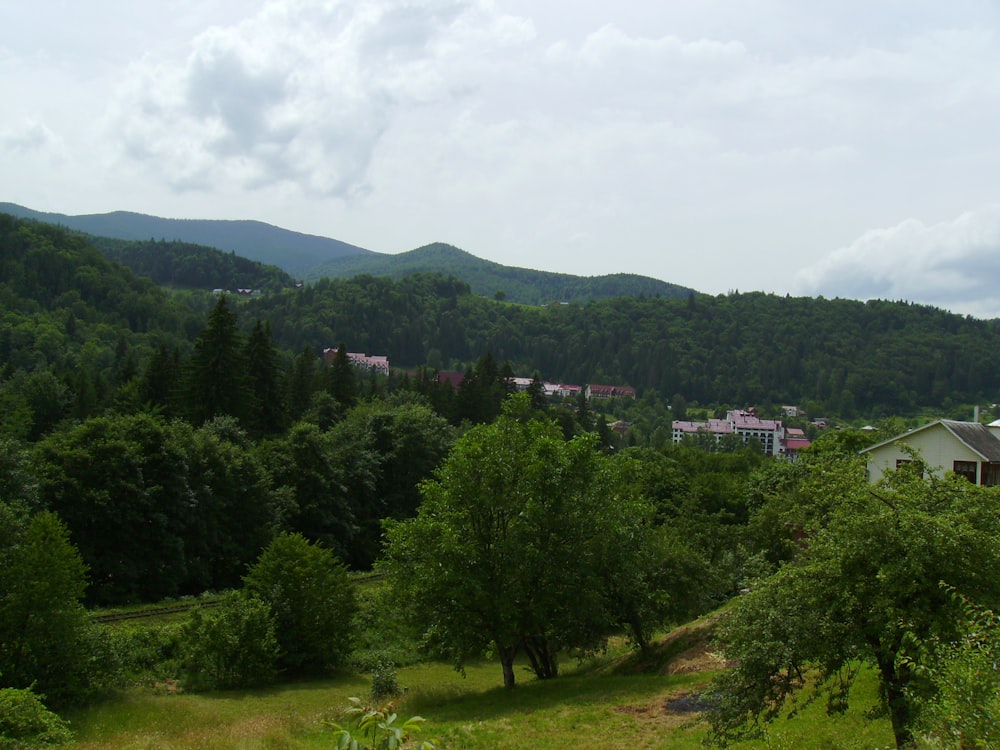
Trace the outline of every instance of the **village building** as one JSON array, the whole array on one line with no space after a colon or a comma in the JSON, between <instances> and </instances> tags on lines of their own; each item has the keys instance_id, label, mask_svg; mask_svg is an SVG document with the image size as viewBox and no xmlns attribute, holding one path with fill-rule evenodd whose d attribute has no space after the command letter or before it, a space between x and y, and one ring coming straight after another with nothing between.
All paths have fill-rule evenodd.
<instances>
[{"instance_id":1,"label":"village building","mask_svg":"<svg viewBox=\"0 0 1000 750\"><path fill-rule=\"evenodd\" d=\"M387 356L375 355L368 355L363 353L351 352L347 352L347 358L354 365L359 368L377 372L385 375L389 375L389 362ZM324 356L326 363L331 365L338 351L337 347L324 349Z\"/></svg>"},{"instance_id":2,"label":"village building","mask_svg":"<svg viewBox=\"0 0 1000 750\"><path fill-rule=\"evenodd\" d=\"M755 409L745 410L728 410L725 419L711 419L705 422L674 420L672 424L672 437L674 442L681 442L686 438L701 435L710 435L718 443L726 436L737 435L745 444L753 440L758 442L766 455L792 458L801 450L810 444L803 431L797 428L787 428L781 420L763 419L758 416Z\"/></svg>"},{"instance_id":3,"label":"village building","mask_svg":"<svg viewBox=\"0 0 1000 750\"><path fill-rule=\"evenodd\" d=\"M867 459L869 481L876 482L887 472L912 461L916 455L925 465L926 470L934 475L941 476L950 471L980 485L1000 485L1000 420L987 425L976 422L967 422L941 419L869 447L859 452Z\"/></svg>"}]
</instances>

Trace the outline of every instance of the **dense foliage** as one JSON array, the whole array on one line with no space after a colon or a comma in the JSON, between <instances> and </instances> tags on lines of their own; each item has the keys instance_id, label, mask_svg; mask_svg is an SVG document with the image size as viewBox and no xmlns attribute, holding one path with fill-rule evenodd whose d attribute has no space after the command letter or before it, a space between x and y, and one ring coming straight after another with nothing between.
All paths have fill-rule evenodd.
<instances>
[{"instance_id":1,"label":"dense foliage","mask_svg":"<svg viewBox=\"0 0 1000 750\"><path fill-rule=\"evenodd\" d=\"M365 276L343 281L320 280L304 290L251 301L247 306L252 315L271 322L275 340L292 349L345 339L352 350L383 354L401 365L461 369L487 351L523 376L537 371L550 382L628 384L642 392L649 388L668 400L680 393L691 404L801 404L809 413L840 416L908 414L922 407L954 408L958 403L992 402L1000 386L1000 330L995 323L967 318L930 307L902 303L794 298L758 293L690 297L686 300L620 298L581 305L523 306L497 302L470 294L464 283L439 277L414 276L397 282Z\"/></svg>"},{"instance_id":2,"label":"dense foliage","mask_svg":"<svg viewBox=\"0 0 1000 750\"><path fill-rule=\"evenodd\" d=\"M353 641L352 622L356 607L355 594L346 569L331 551L315 544L296 534L282 534L273 540L245 576L245 588L247 593L265 603L273 614L279 654L278 665L290 674L321 674L346 662Z\"/></svg>"},{"instance_id":3,"label":"dense foliage","mask_svg":"<svg viewBox=\"0 0 1000 750\"><path fill-rule=\"evenodd\" d=\"M876 417L933 408L952 411L964 404L995 402L1000 383L1000 329L995 323L966 318L929 307L903 303L793 298L757 293L668 299L655 296L607 299L590 303L536 307L499 302L473 294L467 282L443 276L417 274L397 281L363 275L349 280L322 279L306 287L230 302L240 334L248 338L256 324L264 324L277 351L270 361L275 371L287 370L296 354L307 350L314 356L342 341L349 350L383 354L400 367L465 370L486 353L521 376L536 373L550 382L623 384L679 404L799 404L812 414ZM0 356L5 364L0 393L5 430L34 441L65 416L87 417L125 397L132 408L146 400L166 401L161 375L183 367L214 299L208 296L170 299L160 289L102 258L84 239L55 228L5 217L0 223L0 302ZM307 410L311 394L306 392L299 413Z\"/></svg>"},{"instance_id":4,"label":"dense foliage","mask_svg":"<svg viewBox=\"0 0 1000 750\"><path fill-rule=\"evenodd\" d=\"M275 679L280 652L277 640L275 618L269 606L261 600L238 590L225 595L215 608L207 609L200 607L194 609L180 631L182 658L188 686L203 689L223 689L244 688L268 684Z\"/></svg>"},{"instance_id":5,"label":"dense foliage","mask_svg":"<svg viewBox=\"0 0 1000 750\"><path fill-rule=\"evenodd\" d=\"M652 603L656 596L646 577L644 531L652 510L641 498L629 497L612 461L596 450L593 434L566 441L554 423L526 415L527 395L509 399L503 415L494 423L473 428L461 437L433 481L422 484L423 501L415 518L389 527L383 564L401 601L412 602L414 614L433 643L461 667L467 659L493 649L499 656L506 688L514 685L513 661L518 654L525 654L538 678L556 676L559 652L583 652L599 647L620 621L637 621L645 613L655 622L662 622ZM639 586L623 602L619 578L635 578Z\"/></svg>"},{"instance_id":6,"label":"dense foliage","mask_svg":"<svg viewBox=\"0 0 1000 750\"><path fill-rule=\"evenodd\" d=\"M773 575L759 582L751 593L739 598L719 634L727 654L737 666L718 679L713 723L716 739L727 740L790 708L785 701L810 685L827 692L831 710L843 710L849 698L851 683L860 663L869 663L879 675L883 699L899 748L911 743L918 718L913 699L914 673L904 658L907 641L953 640L962 614L941 581L990 608L1000 603L1000 516L996 513L998 489L976 486L953 474L943 479L923 476L911 464L872 486L864 478L864 465L854 457L818 456L802 477L796 502L785 504L781 521L801 529L799 551Z\"/></svg>"},{"instance_id":7,"label":"dense foliage","mask_svg":"<svg viewBox=\"0 0 1000 750\"><path fill-rule=\"evenodd\" d=\"M0 688L0 750L25 750L33 748L64 745L71 741L73 736L67 722L46 708L41 699L29 688Z\"/></svg>"},{"instance_id":8,"label":"dense foliage","mask_svg":"<svg viewBox=\"0 0 1000 750\"><path fill-rule=\"evenodd\" d=\"M232 292L242 289L272 292L295 286L295 280L286 272L275 266L267 266L232 252L228 253L212 248L186 242L158 240L132 241L95 237L90 240L109 259L130 268L136 275L149 278L159 286L207 290L222 289Z\"/></svg>"},{"instance_id":9,"label":"dense foliage","mask_svg":"<svg viewBox=\"0 0 1000 750\"><path fill-rule=\"evenodd\" d=\"M5 525L9 544L0 548L0 637L0 687L37 689L53 702L64 704L80 699L91 687L90 660L88 638L90 625L82 600L86 582L86 569L78 553L71 544L65 527L55 515L50 513L38 513L21 529L9 527L17 517L7 506L0 521Z\"/></svg>"},{"instance_id":10,"label":"dense foliage","mask_svg":"<svg viewBox=\"0 0 1000 750\"><path fill-rule=\"evenodd\" d=\"M723 686L730 697L719 735L776 706L808 676L848 677L859 659L876 664L900 738L912 730L919 683L899 670L903 641L932 644L951 661L964 659L960 608L935 584L943 578L976 605L995 607L997 525L993 494L949 480L925 482L902 472L873 493L857 469L843 462L869 439L859 431L830 432L798 464L774 462L739 441L672 443L671 419L755 403L765 412L783 401L849 417L996 401L1000 374L997 324L903 303L792 299L760 294L602 300L584 305L524 306L475 296L466 282L440 275L332 280L249 298L163 290L107 259L77 234L0 215L0 571L0 661L1 685L45 688L47 700L74 701L112 679L101 671L131 646L96 636L80 604L140 602L245 586L247 596L193 616L180 657L194 684L233 685L268 680L272 664L290 674L326 670L349 657L355 604L345 565L367 570L384 547L395 590L386 607L418 613L429 645L458 661L492 648L512 685L513 654L525 654L538 678L556 675L559 654L587 652L618 632L644 649L659 626L709 609L749 587L724 632L742 665ZM550 402L539 392L541 380L630 384L640 390L637 400ZM937 674L938 723L949 719L970 688L947 665L928 661L924 672ZM385 376L352 368L347 350L380 353L415 369ZM511 399L510 377L535 373L529 393ZM437 379L438 368L461 371L458 388ZM624 433L609 428L611 413L632 423ZM335 345L341 350L331 366L322 349ZM376 662L379 643L365 643ZM244 654L247 640L263 650Z\"/></svg>"}]
</instances>

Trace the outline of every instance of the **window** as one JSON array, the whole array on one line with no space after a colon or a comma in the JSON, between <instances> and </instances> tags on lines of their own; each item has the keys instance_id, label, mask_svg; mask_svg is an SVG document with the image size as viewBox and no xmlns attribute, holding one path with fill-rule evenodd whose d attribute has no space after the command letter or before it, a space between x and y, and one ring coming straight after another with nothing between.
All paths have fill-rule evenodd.
<instances>
[{"instance_id":1,"label":"window","mask_svg":"<svg viewBox=\"0 0 1000 750\"><path fill-rule=\"evenodd\" d=\"M973 461L961 461L955 460L953 466L954 473L964 477L974 484L977 480L977 463Z\"/></svg>"}]
</instances>

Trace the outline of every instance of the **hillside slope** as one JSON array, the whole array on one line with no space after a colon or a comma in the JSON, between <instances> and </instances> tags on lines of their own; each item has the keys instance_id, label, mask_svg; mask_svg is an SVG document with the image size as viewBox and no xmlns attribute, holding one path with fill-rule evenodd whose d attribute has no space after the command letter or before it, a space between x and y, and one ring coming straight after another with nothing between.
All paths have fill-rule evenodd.
<instances>
[{"instance_id":1,"label":"hillside slope","mask_svg":"<svg viewBox=\"0 0 1000 750\"><path fill-rule=\"evenodd\" d=\"M62 226L93 235L129 240L165 239L187 242L233 252L243 257L280 268L293 275L301 276L311 267L339 257L367 254L371 251L333 239L295 232L257 221L171 219L123 211L77 216L41 212L11 203L0 203L0 212Z\"/></svg>"},{"instance_id":2,"label":"hillside slope","mask_svg":"<svg viewBox=\"0 0 1000 750\"><path fill-rule=\"evenodd\" d=\"M454 276L469 284L473 293L527 304L545 304L555 302L580 302L617 297L638 297L687 298L694 290L649 277L632 274L619 274L589 277L506 266L480 258L448 244L434 243L397 255L368 254L363 256L345 256L312 268L306 278L348 278L363 274L398 279L413 273L437 273Z\"/></svg>"}]
</instances>

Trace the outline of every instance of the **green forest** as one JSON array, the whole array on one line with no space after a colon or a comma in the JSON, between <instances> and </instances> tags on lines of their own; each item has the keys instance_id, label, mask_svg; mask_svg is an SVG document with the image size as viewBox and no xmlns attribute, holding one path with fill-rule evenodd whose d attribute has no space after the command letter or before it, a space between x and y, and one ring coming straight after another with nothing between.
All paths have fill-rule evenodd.
<instances>
[{"instance_id":1,"label":"green forest","mask_svg":"<svg viewBox=\"0 0 1000 750\"><path fill-rule=\"evenodd\" d=\"M875 420L888 431L922 413L963 414L998 399L997 324L906 303L792 298L758 294L623 297L570 305L522 305L475 294L466 280L436 274L320 280L298 287L272 269L180 243L101 241L46 224L0 216L0 571L0 748L71 741L62 714L86 710L139 684L169 680L189 691L244 690L349 672L372 675L374 699L396 696L395 670L427 660L467 669L489 658L502 688L559 679L570 663L604 653L612 639L648 659L665 630L724 609L718 644L737 666L705 677L705 739L721 746L757 734L792 703L822 697L834 714L849 709L855 681L873 680L886 733L902 748L927 736L945 748L997 741L1000 708L987 688L997 680L1000 531L996 492L952 476L927 480L916 461L872 489L856 452L876 437L855 429L829 430L797 462L770 460L756 446L725 443L717 450L670 440L670 421L684 410L791 404L840 421ZM207 596L213 601L168 627L115 630L94 622L90 612ZM540 392L540 381L633 385L638 399L549 401ZM388 355L396 370L385 376L356 370L347 350ZM260 295L212 294L220 274L237 283L258 278ZM378 593L358 596L358 573L378 575ZM436 379L438 369L465 373L457 389ZM526 394L511 392L514 374L536 377ZM618 417L633 426L623 434L609 427Z\"/></svg>"}]
</instances>

